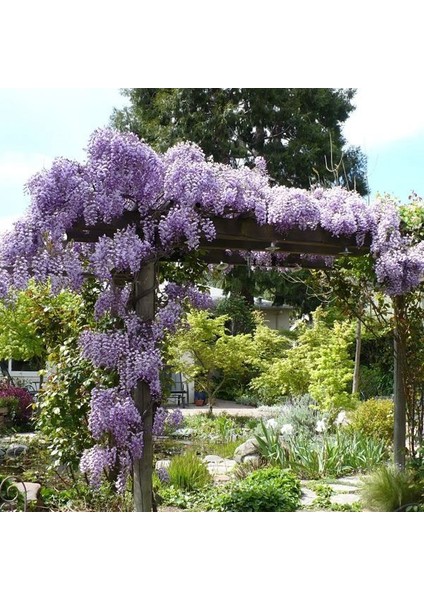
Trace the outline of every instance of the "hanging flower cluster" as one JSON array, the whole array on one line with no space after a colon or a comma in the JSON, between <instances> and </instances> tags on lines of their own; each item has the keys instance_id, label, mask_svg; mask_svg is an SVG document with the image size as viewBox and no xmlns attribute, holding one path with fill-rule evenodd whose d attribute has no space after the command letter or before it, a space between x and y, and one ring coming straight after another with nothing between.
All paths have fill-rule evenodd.
<instances>
[{"instance_id":1,"label":"hanging flower cluster","mask_svg":"<svg viewBox=\"0 0 424 600\"><path fill-rule=\"evenodd\" d=\"M27 213L0 241L0 297L6 296L12 288L25 288L31 276L40 281L50 277L54 291L68 285L78 290L87 274L95 276L103 288L95 307L95 318L115 317L113 329L107 333L86 331L81 337L82 353L96 365L115 371L120 379L115 390L94 390L92 397L90 427L98 444L84 455L81 467L97 483L103 468L118 468L119 486L124 486L130 463L142 452L142 424L130 397L138 381L148 384L153 400L160 400L161 393L159 374L163 366L161 349L166 336L177 328L187 302L205 308L205 297L189 286L182 287L170 282L161 295L161 303L154 322L142 322L130 307L130 289L114 287L114 274L136 273L146 261L157 260L177 250L188 252L199 247L202 240L213 240L216 235L212 217L235 219L248 216L261 225L269 224L283 234L291 229L312 230L321 228L336 237L355 236L358 246L363 245L367 235L371 239L377 279L389 293L395 295L409 291L422 280L424 273L424 243L415 245L401 233L398 209L384 199L370 207L356 194L340 188L304 190L271 185L263 159L257 159L254 168L234 168L207 160L199 147L191 143L180 143L161 156L133 134L103 128L94 132L88 143L87 160L84 164L62 158L30 179L26 187L32 201ZM277 253L272 263L271 254L256 253L252 258L253 264L269 266L284 259L284 253ZM67 239L75 227L88 234L87 241L77 243ZM102 222L105 235L90 239L90 227ZM114 448L103 447L105 436L113 439Z\"/></svg>"}]
</instances>

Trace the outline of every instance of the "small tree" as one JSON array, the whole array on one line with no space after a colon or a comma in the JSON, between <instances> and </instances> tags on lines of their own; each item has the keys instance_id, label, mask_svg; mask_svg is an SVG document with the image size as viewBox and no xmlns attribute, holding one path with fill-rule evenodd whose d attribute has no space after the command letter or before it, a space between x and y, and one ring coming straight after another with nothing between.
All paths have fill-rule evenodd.
<instances>
[{"instance_id":1,"label":"small tree","mask_svg":"<svg viewBox=\"0 0 424 600\"><path fill-rule=\"evenodd\" d=\"M316 311L312 328L302 323L299 337L285 353L283 357L270 363L261 375L252 381L251 387L263 397L276 398L286 395L291 395L295 396L309 393L323 412L334 412L342 408L351 408L355 403L355 397L348 393L347 388L352 379L353 369L353 362L350 357L348 350L353 340L353 326L348 322L334 323L333 327L326 326L320 311Z\"/></svg>"},{"instance_id":2,"label":"small tree","mask_svg":"<svg viewBox=\"0 0 424 600\"><path fill-rule=\"evenodd\" d=\"M187 315L187 327L180 330L171 343L170 353L173 368L183 373L188 380L195 381L199 389L208 395L209 406L211 411L220 390L225 384L228 378L237 374L244 375L249 368L248 359L252 355L254 346L251 336L247 334L231 335L226 329L225 325L228 320L228 315L222 315L214 318L208 311L194 310ZM215 377L219 373L219 378Z\"/></svg>"}]
</instances>

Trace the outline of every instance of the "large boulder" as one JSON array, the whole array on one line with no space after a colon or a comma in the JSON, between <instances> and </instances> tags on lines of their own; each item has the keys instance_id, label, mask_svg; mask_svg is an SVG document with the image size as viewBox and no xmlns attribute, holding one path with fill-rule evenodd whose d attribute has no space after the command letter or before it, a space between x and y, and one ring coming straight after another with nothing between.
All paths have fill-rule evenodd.
<instances>
[{"instance_id":1,"label":"large boulder","mask_svg":"<svg viewBox=\"0 0 424 600\"><path fill-rule=\"evenodd\" d=\"M255 438L251 438L236 448L234 455L234 460L238 463L242 463L246 462L246 458L252 456L259 457L259 453L257 445L257 442Z\"/></svg>"}]
</instances>

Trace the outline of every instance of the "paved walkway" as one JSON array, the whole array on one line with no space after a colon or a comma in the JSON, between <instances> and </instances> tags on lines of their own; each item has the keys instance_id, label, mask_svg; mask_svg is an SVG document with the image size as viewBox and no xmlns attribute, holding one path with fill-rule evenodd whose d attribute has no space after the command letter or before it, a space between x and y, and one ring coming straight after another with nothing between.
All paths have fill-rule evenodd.
<instances>
[{"instance_id":1,"label":"paved walkway","mask_svg":"<svg viewBox=\"0 0 424 600\"><path fill-rule=\"evenodd\" d=\"M258 408L240 404L233 401L217 400L213 408L213 414L217 414L227 413L231 416L243 416L260 417L260 412ZM209 406L197 406L190 403L187 407L183 408L174 404L169 404L168 408L181 408L184 415L206 414L209 410Z\"/></svg>"}]
</instances>

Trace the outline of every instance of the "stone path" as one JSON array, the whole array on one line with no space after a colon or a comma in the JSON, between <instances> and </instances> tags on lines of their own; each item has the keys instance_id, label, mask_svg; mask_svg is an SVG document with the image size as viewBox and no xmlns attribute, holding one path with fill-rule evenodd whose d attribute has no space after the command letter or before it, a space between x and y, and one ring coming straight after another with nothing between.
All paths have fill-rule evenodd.
<instances>
[{"instance_id":1,"label":"stone path","mask_svg":"<svg viewBox=\"0 0 424 600\"><path fill-rule=\"evenodd\" d=\"M359 488L361 484L361 479L357 476L349 476L337 480L337 483L326 483L324 480L321 485L328 486L332 492L330 499L331 504L340 505L350 505L360 501ZM319 497L313 488L315 486L307 481L302 481L302 491L301 506L308 508L314 505Z\"/></svg>"}]
</instances>

